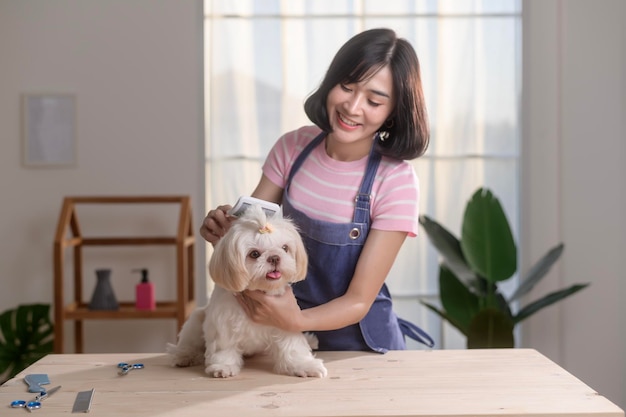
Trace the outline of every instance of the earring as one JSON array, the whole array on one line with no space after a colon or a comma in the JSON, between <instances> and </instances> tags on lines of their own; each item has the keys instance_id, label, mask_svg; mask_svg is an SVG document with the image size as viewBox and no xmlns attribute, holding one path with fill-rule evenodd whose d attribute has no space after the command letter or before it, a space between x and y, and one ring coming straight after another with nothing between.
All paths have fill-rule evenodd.
<instances>
[{"instance_id":1,"label":"earring","mask_svg":"<svg viewBox=\"0 0 626 417\"><path fill-rule=\"evenodd\" d=\"M385 130L381 130L377 133L379 133L379 137L381 142L385 142L390 136L390 132ZM394 127L394 120L392 119L387 119L384 124L384 128L388 129L389 130Z\"/></svg>"}]
</instances>

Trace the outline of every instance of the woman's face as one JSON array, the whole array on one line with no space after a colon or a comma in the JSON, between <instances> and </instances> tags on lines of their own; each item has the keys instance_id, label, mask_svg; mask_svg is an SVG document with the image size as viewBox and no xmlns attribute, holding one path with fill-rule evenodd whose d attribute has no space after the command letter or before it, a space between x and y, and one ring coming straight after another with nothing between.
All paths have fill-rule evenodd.
<instances>
[{"instance_id":1,"label":"woman's face","mask_svg":"<svg viewBox=\"0 0 626 417\"><path fill-rule=\"evenodd\" d=\"M374 134L387 119L393 109L394 105L392 73L389 66L385 66L371 77L361 82L349 84L337 84L329 93L327 99L327 110L330 124L332 128L332 134L328 136L341 144L358 143L366 144L369 151Z\"/></svg>"}]
</instances>

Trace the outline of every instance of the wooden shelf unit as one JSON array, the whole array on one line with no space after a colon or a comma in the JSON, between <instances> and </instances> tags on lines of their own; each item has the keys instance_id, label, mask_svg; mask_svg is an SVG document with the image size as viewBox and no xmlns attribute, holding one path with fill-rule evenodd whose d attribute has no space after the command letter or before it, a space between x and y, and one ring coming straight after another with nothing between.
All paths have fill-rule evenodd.
<instances>
[{"instance_id":1,"label":"wooden shelf unit","mask_svg":"<svg viewBox=\"0 0 626 417\"><path fill-rule=\"evenodd\" d=\"M64 353L64 320L74 320L74 340L76 353L83 353L83 321L91 319L176 319L178 331L195 307L194 282L194 255L195 239L192 224L190 197L186 196L93 196L89 197L65 197L57 226L54 243L54 353ZM176 299L171 301L157 301L157 308L153 311L135 309L134 303L121 301L119 310L89 310L87 302L83 301L83 248L89 246L148 246L150 245L172 245L176 247ZM156 237L86 237L82 235L75 207L80 204L166 204L179 204L180 208L176 236ZM67 248L73 248L73 267L74 293L71 301L65 299L64 288L64 253Z\"/></svg>"}]
</instances>

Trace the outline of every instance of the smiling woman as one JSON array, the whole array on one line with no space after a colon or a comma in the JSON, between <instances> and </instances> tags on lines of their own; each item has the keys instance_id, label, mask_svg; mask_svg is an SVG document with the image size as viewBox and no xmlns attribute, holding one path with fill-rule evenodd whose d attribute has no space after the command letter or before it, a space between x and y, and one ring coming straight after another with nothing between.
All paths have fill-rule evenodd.
<instances>
[{"instance_id":1,"label":"smiling woman","mask_svg":"<svg viewBox=\"0 0 626 417\"><path fill-rule=\"evenodd\" d=\"M261 178L252 196L282 205L283 214L294 221L305 243L310 262L305 281L294 284L292 293L272 297L257 291L244 293L242 299L254 299L254 303L243 303L249 318L260 324L278 327L284 330L313 332L319 341L319 350L361 350L381 352L406 349L405 335L432 347L433 340L417 326L397 317L385 281L395 258L406 237L415 237L417 230L418 183L413 168L404 160L418 157L425 151L429 139L422 92L419 63L414 50L407 41L388 28L375 28L355 34L337 51L321 84L305 103L305 111L313 123L286 133L279 138L266 159ZM227 215L231 210L230 205L221 205L207 215L200 230L203 237L217 248L233 223ZM371 102L371 91L383 91L390 98L383 104ZM323 213L346 216L339 221L322 221ZM383 136L382 131L389 128L389 121L395 128Z\"/></svg>"},{"instance_id":2,"label":"smiling woman","mask_svg":"<svg viewBox=\"0 0 626 417\"><path fill-rule=\"evenodd\" d=\"M465 202L476 188L487 185L497 193L511 220L513 232L517 233L519 106L521 59L520 30L521 6L519 1L440 3L359 1L353 2L234 2L219 0L205 0L206 43L207 127L206 165L207 209L226 202L231 204L241 195L250 194L258 178L262 164L274 143L283 133L311 123L301 105L324 77L327 65L343 44L355 34L369 28L389 27L413 46L419 55L425 103L429 111L431 145L425 155L411 163L420 180L420 211L453 226L461 215ZM423 326L435 339L439 347L463 347L465 339L418 303L418 299L434 302L438 299L438 258L424 235L404 242L387 279L398 314ZM385 108L385 97L379 93L394 95L377 77L387 71L379 69L352 80L337 80L328 87L340 96L352 97L352 104ZM330 118L337 139L346 140L365 126L369 120L351 110L349 102L333 104L335 118ZM338 222L350 215L328 210L328 202L322 199L315 213L327 221ZM331 157L342 159L339 140L330 145ZM384 117L381 132L398 129L398 125ZM337 175L317 180L327 185L337 184ZM306 188L292 187L293 192L311 193ZM420 345L409 340L409 346L417 349ZM395 87L409 80L394 81ZM353 165L359 161L341 161ZM304 129L302 135L312 134Z\"/></svg>"}]
</instances>

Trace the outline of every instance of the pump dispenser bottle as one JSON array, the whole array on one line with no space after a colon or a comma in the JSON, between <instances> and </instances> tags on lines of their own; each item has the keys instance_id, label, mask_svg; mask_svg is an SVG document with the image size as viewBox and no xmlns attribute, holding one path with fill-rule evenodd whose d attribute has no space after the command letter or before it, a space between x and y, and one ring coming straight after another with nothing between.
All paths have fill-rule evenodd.
<instances>
[{"instance_id":1,"label":"pump dispenser bottle","mask_svg":"<svg viewBox=\"0 0 626 417\"><path fill-rule=\"evenodd\" d=\"M140 272L142 277L141 282L136 285L136 310L156 310L155 291L154 284L148 280L148 269L144 268L143 269L133 270L133 272Z\"/></svg>"}]
</instances>

